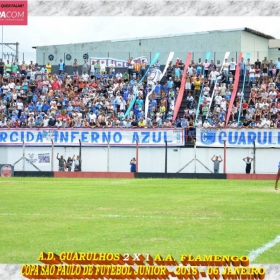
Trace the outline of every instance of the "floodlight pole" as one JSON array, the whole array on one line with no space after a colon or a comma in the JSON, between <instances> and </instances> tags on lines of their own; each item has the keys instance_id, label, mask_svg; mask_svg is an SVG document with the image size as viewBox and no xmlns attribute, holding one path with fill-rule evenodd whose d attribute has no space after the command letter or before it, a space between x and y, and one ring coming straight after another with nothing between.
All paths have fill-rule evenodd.
<instances>
[{"instance_id":1,"label":"floodlight pole","mask_svg":"<svg viewBox=\"0 0 280 280\"><path fill-rule=\"evenodd\" d=\"M197 161L196 154L196 141L194 141L194 172L196 175L196 159Z\"/></svg>"},{"instance_id":2,"label":"floodlight pole","mask_svg":"<svg viewBox=\"0 0 280 280\"><path fill-rule=\"evenodd\" d=\"M136 172L138 172L138 166L139 160L138 162L139 152L139 144L137 139L136 142Z\"/></svg>"},{"instance_id":3,"label":"floodlight pole","mask_svg":"<svg viewBox=\"0 0 280 280\"><path fill-rule=\"evenodd\" d=\"M167 141L165 141L165 175L167 172Z\"/></svg>"},{"instance_id":4,"label":"floodlight pole","mask_svg":"<svg viewBox=\"0 0 280 280\"><path fill-rule=\"evenodd\" d=\"M224 141L224 163L223 170L224 168L224 173L226 173L226 141Z\"/></svg>"},{"instance_id":5,"label":"floodlight pole","mask_svg":"<svg viewBox=\"0 0 280 280\"><path fill-rule=\"evenodd\" d=\"M254 146L253 151L253 174L255 174L256 159L256 148L255 141L253 141L253 148Z\"/></svg>"},{"instance_id":6,"label":"floodlight pole","mask_svg":"<svg viewBox=\"0 0 280 280\"><path fill-rule=\"evenodd\" d=\"M109 159L110 147L110 143L108 139L107 144L108 142L107 156L107 172L109 172Z\"/></svg>"},{"instance_id":7,"label":"floodlight pole","mask_svg":"<svg viewBox=\"0 0 280 280\"><path fill-rule=\"evenodd\" d=\"M23 171L25 171L25 143L23 139L23 158L22 156L23 162Z\"/></svg>"},{"instance_id":8,"label":"floodlight pole","mask_svg":"<svg viewBox=\"0 0 280 280\"><path fill-rule=\"evenodd\" d=\"M54 144L53 139L51 139L52 145L52 149L51 164L51 171L53 172L54 157Z\"/></svg>"},{"instance_id":9,"label":"floodlight pole","mask_svg":"<svg viewBox=\"0 0 280 280\"><path fill-rule=\"evenodd\" d=\"M79 165L79 171L83 171L81 170L82 168L82 160L81 155L82 157L81 148L81 141L79 138L79 154L80 158Z\"/></svg>"}]
</instances>

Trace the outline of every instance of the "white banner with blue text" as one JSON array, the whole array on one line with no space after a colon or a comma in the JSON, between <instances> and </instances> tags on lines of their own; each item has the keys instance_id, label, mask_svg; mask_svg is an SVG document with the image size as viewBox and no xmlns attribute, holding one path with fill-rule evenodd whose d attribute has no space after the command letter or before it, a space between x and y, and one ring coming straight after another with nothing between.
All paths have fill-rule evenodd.
<instances>
[{"instance_id":1,"label":"white banner with blue text","mask_svg":"<svg viewBox=\"0 0 280 280\"><path fill-rule=\"evenodd\" d=\"M62 129L42 128L38 129L0 129L0 146L7 146L5 145L16 146L23 145L23 141L27 146L51 146L53 141L55 146L79 146L79 139L82 146L130 146L135 146L138 140L139 146L156 147L161 147L166 145L166 141L168 146L183 146L185 143L185 129L160 129L131 128L119 129L103 128L105 129L69 128Z\"/></svg>"},{"instance_id":2,"label":"white banner with blue text","mask_svg":"<svg viewBox=\"0 0 280 280\"><path fill-rule=\"evenodd\" d=\"M197 128L196 133L196 146L213 147L220 147L224 146L224 141L226 141L226 147L253 147L254 143L256 147L280 147L280 129L237 129L239 128L231 129L221 129L209 128L205 129L201 128Z\"/></svg>"}]
</instances>

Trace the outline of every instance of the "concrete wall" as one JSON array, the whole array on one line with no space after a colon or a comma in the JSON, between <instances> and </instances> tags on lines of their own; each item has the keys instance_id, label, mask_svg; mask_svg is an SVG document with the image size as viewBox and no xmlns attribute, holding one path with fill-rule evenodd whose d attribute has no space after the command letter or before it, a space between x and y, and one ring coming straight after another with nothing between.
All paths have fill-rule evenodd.
<instances>
[{"instance_id":1,"label":"concrete wall","mask_svg":"<svg viewBox=\"0 0 280 280\"><path fill-rule=\"evenodd\" d=\"M269 42L269 48L280 48L280 40L278 39L270 39Z\"/></svg>"},{"instance_id":2,"label":"concrete wall","mask_svg":"<svg viewBox=\"0 0 280 280\"><path fill-rule=\"evenodd\" d=\"M165 172L165 148L139 148L139 172ZM107 148L82 148L82 171L107 171ZM135 148L110 148L109 165L109 171L118 172L125 172L129 171L131 158L135 157L136 152ZM277 172L279 157L275 156L277 152L276 149L266 149L262 148L256 150L256 173L273 173ZM194 148L168 148L168 172L177 172L195 157ZM245 163L241 160L247 156L253 157L253 149L227 148L227 164L226 169L227 173L245 173ZM213 164L210 158L214 155L220 155L223 157L223 148L197 148L197 158L207 167L213 171ZM1 158L0 159L0 164L14 164L22 155L22 148L18 147L9 147L11 148L0 147ZM58 171L58 162L56 159L57 152L66 157L79 154L79 149L72 147L64 148L60 147L54 149L54 171ZM50 147L43 148L39 147L27 148L26 147L26 154L40 152L52 152ZM194 161L181 171L183 173L193 173L195 169ZM198 162L196 162L196 172L201 173L210 172ZM51 171L51 164L40 164L34 163L43 171ZM25 165L25 171L37 171L34 167L27 162ZM22 161L15 165L15 171L23 171ZM223 162L220 166L220 172L223 172Z\"/></svg>"},{"instance_id":3,"label":"concrete wall","mask_svg":"<svg viewBox=\"0 0 280 280\"><path fill-rule=\"evenodd\" d=\"M241 31L241 51L245 54L248 52L251 54L251 62L255 62L258 57L261 62L266 56L268 59L268 46L269 40L265 38L256 35L245 31Z\"/></svg>"},{"instance_id":4,"label":"concrete wall","mask_svg":"<svg viewBox=\"0 0 280 280\"><path fill-rule=\"evenodd\" d=\"M161 51L160 61L164 64L170 51L175 51L175 58L178 57L184 61L188 52L193 52L193 59L198 60L198 58L204 59L206 52L212 51L211 59L222 60L226 51L231 51L232 54L240 51L241 47L241 31L230 31L226 32L220 31L210 31L212 32L197 33L186 35L182 35L178 36L172 35L165 37L129 40L92 42L87 43L47 46L37 47L36 54L36 60L38 64L46 64L48 61L48 57L50 54L54 55L54 60L51 62L54 66L58 64L60 59L64 59L67 54L70 54L73 58L69 61L65 60L65 65L71 65L75 57L81 65L83 61L83 55L86 54L97 57L109 57L126 60L131 56L134 57L145 55L150 59L157 51Z\"/></svg>"},{"instance_id":5,"label":"concrete wall","mask_svg":"<svg viewBox=\"0 0 280 280\"><path fill-rule=\"evenodd\" d=\"M274 63L280 56L280 50L277 49L279 48L272 48L274 49L269 49L268 53L268 57L269 61L271 59L273 59Z\"/></svg>"}]
</instances>

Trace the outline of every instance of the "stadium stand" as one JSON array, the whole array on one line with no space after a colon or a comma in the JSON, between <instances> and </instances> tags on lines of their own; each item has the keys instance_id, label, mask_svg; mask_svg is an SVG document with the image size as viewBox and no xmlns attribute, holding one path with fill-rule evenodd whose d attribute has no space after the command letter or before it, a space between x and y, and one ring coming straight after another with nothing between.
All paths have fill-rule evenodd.
<instances>
[{"instance_id":1,"label":"stadium stand","mask_svg":"<svg viewBox=\"0 0 280 280\"><path fill-rule=\"evenodd\" d=\"M154 86L149 79L157 65L148 65L140 61L124 71L118 71L114 65L105 68L97 62L94 66L75 71L75 75L69 75L63 71L63 64L58 73L53 73L49 64L40 66L31 62L28 66L24 61L20 64L5 62L0 59L0 128L9 128L53 127L57 128L76 127L102 128L107 127L143 127L154 128L161 127L168 128L183 127L188 130L190 143L195 140L195 127L214 128L221 128L226 126L226 118L229 113L229 128L280 128L280 71L280 61L268 61L266 57L261 61L252 62L248 61L231 61L222 65L219 61L206 64L209 71L204 71L203 66L192 60L187 70L185 84L181 84L185 64L178 58L175 63L171 63L167 69L166 76ZM184 96L177 116L173 121L174 108L181 85L184 89ZM123 120L124 114L132 99L135 89L138 95L134 106L128 117ZM145 96L155 87L149 99L148 116L145 120ZM235 69L238 63L240 67L240 76L238 88L234 88L234 82L237 78ZM139 83L146 70L147 75L143 82ZM233 107L229 111L229 104L232 99ZM237 92L236 96L231 95L235 89Z\"/></svg>"}]
</instances>

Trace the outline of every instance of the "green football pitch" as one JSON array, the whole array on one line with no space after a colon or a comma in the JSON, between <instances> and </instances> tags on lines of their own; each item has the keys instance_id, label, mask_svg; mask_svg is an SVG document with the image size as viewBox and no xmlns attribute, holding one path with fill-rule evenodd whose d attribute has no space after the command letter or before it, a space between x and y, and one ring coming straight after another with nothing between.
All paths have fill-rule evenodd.
<instances>
[{"instance_id":1,"label":"green football pitch","mask_svg":"<svg viewBox=\"0 0 280 280\"><path fill-rule=\"evenodd\" d=\"M40 252L54 252L58 255L62 252L82 252L138 253L154 255L159 254L164 257L169 253L179 262L181 254L204 255L225 255L248 256L256 251L253 263L280 263L280 243L276 243L264 250L255 251L280 236L280 191L274 191L274 181L201 180L165 179L66 179L44 178L1 178L0 186L0 263L12 264L10 263L37 263Z\"/></svg>"}]
</instances>

